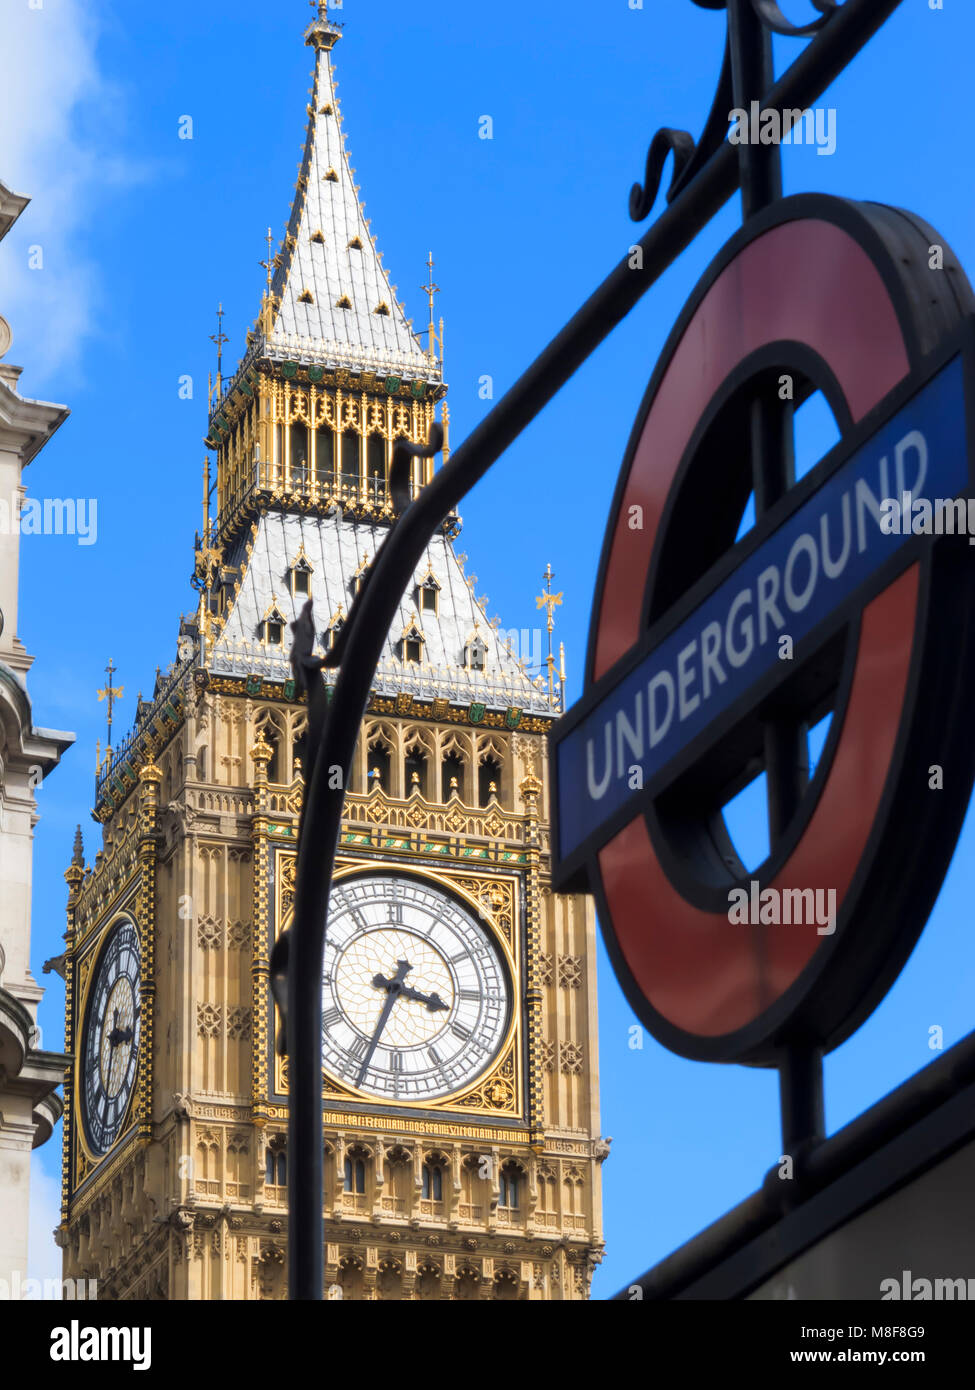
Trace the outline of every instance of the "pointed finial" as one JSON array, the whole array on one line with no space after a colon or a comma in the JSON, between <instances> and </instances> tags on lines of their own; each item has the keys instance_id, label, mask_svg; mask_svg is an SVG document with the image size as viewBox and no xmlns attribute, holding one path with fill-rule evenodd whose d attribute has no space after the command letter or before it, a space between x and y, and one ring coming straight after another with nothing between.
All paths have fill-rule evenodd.
<instances>
[{"instance_id":1,"label":"pointed finial","mask_svg":"<svg viewBox=\"0 0 975 1390\"><path fill-rule=\"evenodd\" d=\"M537 609L547 608L548 651L547 660L549 692L550 698L554 698L554 672L555 660L553 652L552 636L554 629L554 610L557 606L561 606L563 601L563 591L556 595L552 591L552 581L554 577L554 573L549 562L543 575L545 586L543 595L536 598L536 605Z\"/></svg>"},{"instance_id":2,"label":"pointed finial","mask_svg":"<svg viewBox=\"0 0 975 1390\"><path fill-rule=\"evenodd\" d=\"M217 345L217 365L216 394L218 402L222 397L222 348L230 339L222 332L222 322L224 313L221 302L217 310L218 331L216 335L210 335L210 340Z\"/></svg>"},{"instance_id":3,"label":"pointed finial","mask_svg":"<svg viewBox=\"0 0 975 1390\"><path fill-rule=\"evenodd\" d=\"M270 225L267 230L266 238L268 251L266 260L262 260L258 263L266 270L266 293L265 304L269 303L271 298L272 290L273 271L275 267L273 252L273 232Z\"/></svg>"},{"instance_id":4,"label":"pointed finial","mask_svg":"<svg viewBox=\"0 0 975 1390\"><path fill-rule=\"evenodd\" d=\"M73 853L71 864L77 867L84 868L84 853L82 831L80 824L76 828L73 847Z\"/></svg>"},{"instance_id":5,"label":"pointed finial","mask_svg":"<svg viewBox=\"0 0 975 1390\"><path fill-rule=\"evenodd\" d=\"M428 283L421 287L428 296L430 315L430 322L427 331L429 335L428 340L428 352L431 362L435 361L434 346L437 341L434 312L435 300L435 295L441 292L440 287L433 282L434 257L431 250L427 261L428 275ZM442 319L441 321L441 338L442 336Z\"/></svg>"},{"instance_id":6,"label":"pointed finial","mask_svg":"<svg viewBox=\"0 0 975 1390\"><path fill-rule=\"evenodd\" d=\"M99 703L104 699L107 703L107 739L105 751L105 758L110 759L112 750L111 745L114 701L121 698L124 694L124 687L115 688L112 682L117 670L114 666L113 659L110 658L108 665L105 669L109 679L106 687L97 691Z\"/></svg>"}]
</instances>

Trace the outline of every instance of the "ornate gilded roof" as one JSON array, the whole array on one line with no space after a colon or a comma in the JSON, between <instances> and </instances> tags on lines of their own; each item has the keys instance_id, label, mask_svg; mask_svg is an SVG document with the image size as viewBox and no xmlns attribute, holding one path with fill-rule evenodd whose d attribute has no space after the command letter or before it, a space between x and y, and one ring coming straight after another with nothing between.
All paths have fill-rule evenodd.
<instances>
[{"instance_id":1,"label":"ornate gilded roof","mask_svg":"<svg viewBox=\"0 0 975 1390\"><path fill-rule=\"evenodd\" d=\"M320 655L326 650L323 638L340 607L347 614L365 554L375 555L388 529L334 513L330 518L302 516L274 510L261 517L248 555L241 555L242 575L224 627L206 662L214 675L259 675L282 682L290 676L291 624L306 601L305 593L292 594L290 573L302 549L313 570L309 581ZM496 710L516 705L528 712L550 714L560 712L518 662L515 634L514 653L507 651L506 634L491 628L447 536L441 532L432 539L403 598L387 638L374 686L378 693L412 693L418 698L445 697L459 703L480 702ZM401 636L414 627L424 634L422 662L404 661ZM469 635L475 628L485 647L484 670L471 670L464 664ZM286 623L282 644L267 643L264 622L275 603ZM438 584L437 613L420 608L417 591L430 573Z\"/></svg>"},{"instance_id":2,"label":"ornate gilded roof","mask_svg":"<svg viewBox=\"0 0 975 1390\"><path fill-rule=\"evenodd\" d=\"M330 53L341 34L323 12L306 30L305 41L317 50L305 146L285 241L276 258L272 289L277 306L271 329L261 344L267 357L370 370L439 382L441 365L429 357L410 327L384 269L363 210L345 142Z\"/></svg>"}]
</instances>

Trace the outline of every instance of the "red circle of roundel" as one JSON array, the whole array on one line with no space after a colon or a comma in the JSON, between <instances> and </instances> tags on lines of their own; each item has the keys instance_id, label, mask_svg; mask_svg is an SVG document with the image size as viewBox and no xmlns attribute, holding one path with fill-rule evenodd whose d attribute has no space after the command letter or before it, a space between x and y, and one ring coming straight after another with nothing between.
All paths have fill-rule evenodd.
<instances>
[{"instance_id":1,"label":"red circle of roundel","mask_svg":"<svg viewBox=\"0 0 975 1390\"><path fill-rule=\"evenodd\" d=\"M629 473L621 481L614 507L615 529L607 539L594 613L588 677L598 681L642 636L644 588L633 576L648 576L669 501L698 423L735 368L753 354L778 343L801 343L831 371L853 422L861 421L909 373L922 351L886 247L857 229L853 206L830 198L788 199L734 240L702 282L661 360L640 430L631 444ZM773 1061L776 1046L831 957L850 960L850 942L819 935L815 922L782 928L731 929L727 911L708 911L687 900L661 863L644 815L640 813L599 850L594 878L609 949L631 1002L662 1042L687 1055L723 1060ZM863 608L856 636L855 665L828 772L798 843L763 888L831 885L841 906L859 892L904 739L923 603L931 603L922 562L914 562ZM870 1004L843 997L817 1041L834 1047L887 991L920 926L891 945L891 972L878 981ZM634 506L642 509L643 530L626 524ZM817 1027L806 1019L802 1026L807 1041ZM850 969L837 994L850 990Z\"/></svg>"}]
</instances>

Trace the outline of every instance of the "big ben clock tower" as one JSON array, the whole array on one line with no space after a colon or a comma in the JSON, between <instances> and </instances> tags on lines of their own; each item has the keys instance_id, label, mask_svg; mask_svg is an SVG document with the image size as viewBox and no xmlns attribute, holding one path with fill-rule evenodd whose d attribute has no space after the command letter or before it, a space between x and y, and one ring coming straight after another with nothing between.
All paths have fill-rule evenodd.
<instances>
[{"instance_id":1,"label":"big ben clock tower","mask_svg":"<svg viewBox=\"0 0 975 1390\"><path fill-rule=\"evenodd\" d=\"M289 668L290 623L311 596L322 650L329 648L393 519L386 481L394 440L425 441L446 393L434 329L425 348L414 335L381 264L349 165L331 67L339 32L322 2L304 37L316 57L305 148L285 240L268 262L268 287L242 363L212 400L206 445L216 454L217 514L198 537L194 578L199 608L181 623L176 659L160 676L124 744L108 752L98 771L95 814L104 844L88 867L80 841L68 872L68 1049L74 1060L66 1091L62 1244L65 1276L98 1279L100 1298L279 1299L286 1297L288 1063L277 1055L268 957L291 918L306 713ZM429 545L388 637L357 746L330 909L322 986L326 1297L356 1299L585 1299L601 1251L600 1168L609 1148L599 1137L594 915L589 898L553 895L549 885L547 733L561 709L559 682L532 678L486 616L453 546L460 523L451 516ZM428 482L431 461L416 461L413 488Z\"/></svg>"}]
</instances>

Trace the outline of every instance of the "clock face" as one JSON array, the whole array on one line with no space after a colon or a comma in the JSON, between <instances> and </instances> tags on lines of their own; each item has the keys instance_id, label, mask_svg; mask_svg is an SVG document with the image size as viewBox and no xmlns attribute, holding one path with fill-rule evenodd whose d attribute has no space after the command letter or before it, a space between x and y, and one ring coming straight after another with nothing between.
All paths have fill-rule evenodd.
<instances>
[{"instance_id":1,"label":"clock face","mask_svg":"<svg viewBox=\"0 0 975 1390\"><path fill-rule=\"evenodd\" d=\"M331 892L323 972L323 1067L344 1084L384 1100L421 1101L445 1097L472 1082L495 1057L505 1037L510 1013L510 978L495 944L474 914L452 897L416 878L385 875L367 875L338 881Z\"/></svg>"},{"instance_id":2,"label":"clock face","mask_svg":"<svg viewBox=\"0 0 975 1390\"><path fill-rule=\"evenodd\" d=\"M82 1060L82 1109L86 1138L92 1151L100 1156L109 1150L120 1134L136 1078L140 1033L140 947L137 929L130 921L121 921L110 933L100 955L89 994L84 1029Z\"/></svg>"}]
</instances>

